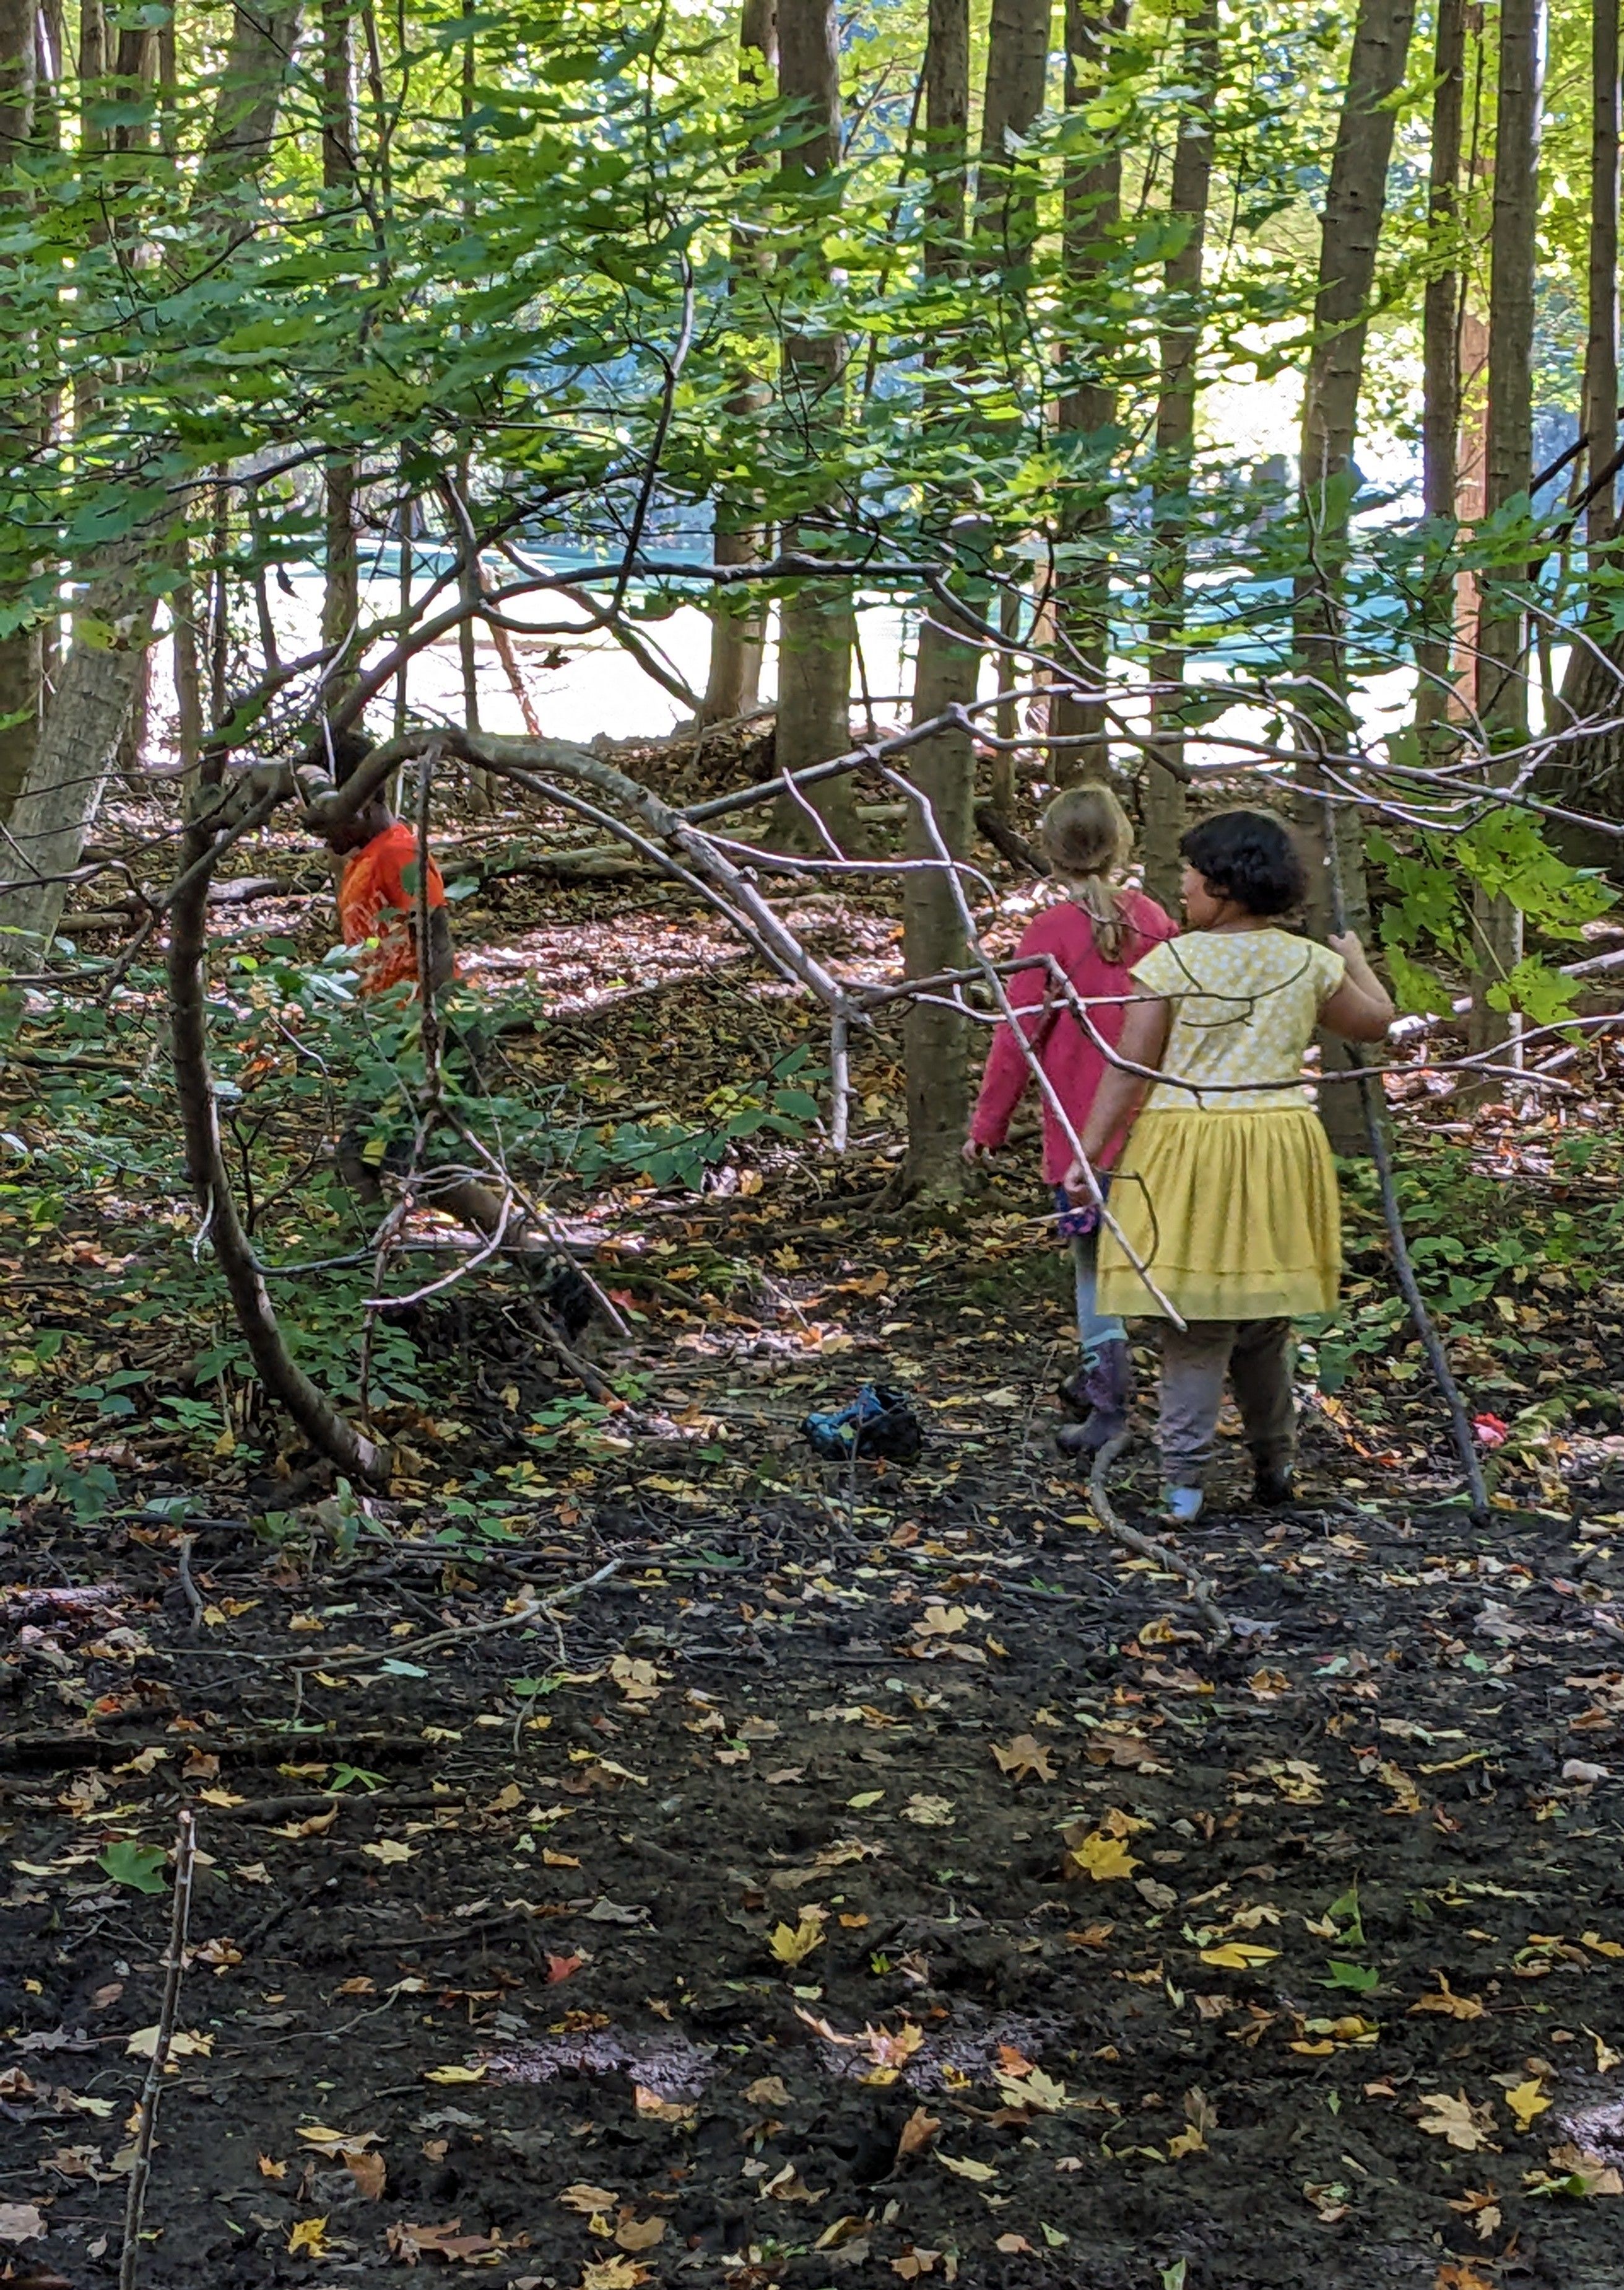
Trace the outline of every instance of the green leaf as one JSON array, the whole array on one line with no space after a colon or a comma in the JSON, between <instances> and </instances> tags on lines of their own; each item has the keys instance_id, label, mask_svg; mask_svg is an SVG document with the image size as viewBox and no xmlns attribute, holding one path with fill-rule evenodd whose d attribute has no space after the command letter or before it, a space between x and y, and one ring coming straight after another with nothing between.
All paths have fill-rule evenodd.
<instances>
[{"instance_id":1,"label":"green leaf","mask_svg":"<svg viewBox=\"0 0 1624 2290\"><path fill-rule=\"evenodd\" d=\"M167 1858L164 1847L141 1845L122 1839L107 1846L97 1858L97 1865L113 1880L146 1894L162 1894L167 1888L163 1872Z\"/></svg>"},{"instance_id":2,"label":"green leaf","mask_svg":"<svg viewBox=\"0 0 1624 2290\"><path fill-rule=\"evenodd\" d=\"M1327 1987L1343 1989L1362 1994L1371 1993L1380 1985L1380 1974L1376 1969L1359 1966L1345 1960L1332 1959L1328 1967L1329 1977L1320 1984Z\"/></svg>"}]
</instances>

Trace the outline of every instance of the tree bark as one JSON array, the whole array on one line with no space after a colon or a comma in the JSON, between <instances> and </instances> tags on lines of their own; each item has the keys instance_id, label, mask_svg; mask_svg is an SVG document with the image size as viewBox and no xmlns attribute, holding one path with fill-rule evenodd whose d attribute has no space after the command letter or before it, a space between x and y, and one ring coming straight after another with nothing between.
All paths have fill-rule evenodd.
<instances>
[{"instance_id":1,"label":"tree bark","mask_svg":"<svg viewBox=\"0 0 1624 2290\"><path fill-rule=\"evenodd\" d=\"M780 772L796 772L844 752L850 744L850 679L856 618L850 584L807 581L790 591L780 604L776 762ZM787 192L804 196L837 168L840 154L839 52L834 0L779 0L780 95L796 108L783 131L780 177ZM838 445L844 411L846 344L837 336L794 331L784 340L782 388L788 425L801 438L813 471ZM848 853L861 846L852 783L844 777L812 790L798 805L786 798L774 817L774 838L789 848L807 848L812 839L804 805L810 805L836 844ZM786 527L786 548L804 548L813 538L809 530ZM825 225L815 215L804 225L820 245ZM812 267L821 283L821 255Z\"/></svg>"},{"instance_id":2,"label":"tree bark","mask_svg":"<svg viewBox=\"0 0 1624 2290\"><path fill-rule=\"evenodd\" d=\"M1423 497L1426 517L1438 529L1440 544L1457 516L1457 444L1461 399L1460 340L1461 291L1459 207L1461 158L1467 0L1436 0L1428 208L1429 272L1425 289L1423 324ZM1454 636L1455 577L1447 564L1424 599L1425 632L1416 644L1416 720L1419 729L1441 725L1448 718Z\"/></svg>"},{"instance_id":3,"label":"tree bark","mask_svg":"<svg viewBox=\"0 0 1624 2290\"><path fill-rule=\"evenodd\" d=\"M1491 268L1484 506L1487 517L1529 495L1532 475L1532 377L1538 250L1539 172L1545 40L1544 0L1501 0ZM1491 569L1480 579L1478 710L1492 750L1516 746L1528 736L1526 564ZM1491 1006L1486 997L1515 967L1524 950L1522 916L1508 898L1479 893L1474 905L1474 933L1478 958L1474 978L1470 1037L1473 1049L1501 1052L1503 1063L1520 1063L1518 1017ZM1484 1083L1484 1093L1500 1093L1492 1080Z\"/></svg>"},{"instance_id":4,"label":"tree bark","mask_svg":"<svg viewBox=\"0 0 1624 2290\"><path fill-rule=\"evenodd\" d=\"M1212 102L1219 65L1217 0L1197 0L1185 23L1181 80L1193 94L1180 116L1170 194L1170 218L1185 225L1187 236L1164 264L1152 509L1153 538L1149 674L1153 684L1165 687L1152 703L1152 725L1158 746L1175 764L1183 762L1184 730L1179 692L1186 670L1182 637L1188 559L1189 492L1193 478L1204 237L1213 156ZM1141 807L1145 884L1148 893L1176 913L1182 863L1179 849L1188 814L1185 783L1152 757L1146 762Z\"/></svg>"},{"instance_id":5,"label":"tree bark","mask_svg":"<svg viewBox=\"0 0 1624 2290\"><path fill-rule=\"evenodd\" d=\"M342 647L324 672L324 699L331 709L353 679L351 650L359 617L359 569L356 518L356 465L353 456L340 455L328 461L324 476L324 571L321 632L323 645ZM331 229L333 217L356 195L357 127L350 0L321 0L323 104L321 140L323 179Z\"/></svg>"},{"instance_id":6,"label":"tree bark","mask_svg":"<svg viewBox=\"0 0 1624 2290\"><path fill-rule=\"evenodd\" d=\"M712 636L707 683L698 718L701 726L729 721L752 710L759 696L765 622L764 608L757 599L738 599L724 589L711 609ZM771 100L777 75L777 0L744 0L740 19L738 80L740 100L756 108ZM715 562L732 565L750 564L761 555L764 538L753 503L725 491L717 499L715 524ZM757 235L737 228L732 234L729 293L736 299L750 273L763 274L765 260ZM766 383L746 373L725 407L730 416L740 421L758 421L772 400ZM740 161L741 168L758 168L762 160L752 151Z\"/></svg>"},{"instance_id":7,"label":"tree bark","mask_svg":"<svg viewBox=\"0 0 1624 2290\"><path fill-rule=\"evenodd\" d=\"M1582 416L1591 485L1609 467L1618 449L1618 286L1620 103L1619 0L1595 0L1592 16L1592 145L1588 324ZM1540 774L1540 793L1568 807L1615 820L1624 816L1624 731L1613 730L1564 748L1560 759ZM1561 700L1566 720L1578 723L1624 715L1624 641L1611 632L1604 597L1602 612L1590 603L1585 613L1585 638L1572 649ZM1605 565L1617 530L1617 479L1611 477L1594 492L1585 512L1588 571ZM1557 826L1553 834L1574 862L1618 869L1619 856L1614 839L1590 831Z\"/></svg>"},{"instance_id":8,"label":"tree bark","mask_svg":"<svg viewBox=\"0 0 1624 2290\"><path fill-rule=\"evenodd\" d=\"M8 820L25 781L37 739L44 687L42 633L36 625L0 638L0 823ZM38 36L36 0L0 0L0 179L17 164L31 139L35 102ZM0 192L0 211L26 203L26 192Z\"/></svg>"},{"instance_id":9,"label":"tree bark","mask_svg":"<svg viewBox=\"0 0 1624 2290\"><path fill-rule=\"evenodd\" d=\"M85 836L98 813L106 781L139 681L140 659L152 636L153 604L141 576L172 544L168 532L151 526L107 550L92 581L84 615L94 641L76 640L68 653L9 829L33 879L0 897L0 946L18 949L31 965L52 938L62 909L67 877L78 865ZM194 228L217 231L228 249L253 227L237 210L238 195L268 154L288 61L297 33L301 0L279 0L263 14L236 9L231 44L214 109L209 144L190 209Z\"/></svg>"},{"instance_id":10,"label":"tree bark","mask_svg":"<svg viewBox=\"0 0 1624 2290\"><path fill-rule=\"evenodd\" d=\"M1415 0L1359 0L1346 86L1323 213L1312 350L1304 398L1300 461L1300 500L1309 558L1298 580L1294 618L1302 709L1340 746L1349 725L1342 645L1341 580L1348 548L1354 451L1367 328L1394 132L1392 98L1404 82ZM1321 777L1310 760L1298 769L1297 824L1308 854L1308 927L1323 940L1331 929L1333 906ZM1356 1090L1339 1085L1320 1091L1320 1111L1334 1149L1351 1157L1369 1149ZM1364 937L1369 930L1368 896L1357 833L1338 837L1348 925ZM1349 1063L1346 1045L1324 1033L1320 1039L1323 1071L1340 1070Z\"/></svg>"},{"instance_id":11,"label":"tree bark","mask_svg":"<svg viewBox=\"0 0 1624 2290\"><path fill-rule=\"evenodd\" d=\"M991 0L975 210L975 230L979 262L1005 271L1004 292L1015 306L1016 319L1026 305L1026 276L1036 230L1036 172L1017 149L1044 107L1053 0Z\"/></svg>"},{"instance_id":12,"label":"tree bark","mask_svg":"<svg viewBox=\"0 0 1624 2290\"><path fill-rule=\"evenodd\" d=\"M925 162L927 172L924 261L927 278L948 276L964 268L969 96L970 22L968 0L929 0L925 64ZM969 1111L969 1021L949 1007L910 1004L904 1028L908 1142L902 1182L910 1193L951 1197L962 1191L964 1171L961 1156ZM968 853L973 831L976 757L967 732L940 733L912 751L910 777L932 813L940 837L956 860ZM924 869L904 877L904 968L913 977L964 967L969 957L957 902L943 872ZM919 630L912 719L919 724L975 698L981 654L951 629L946 607L932 597ZM904 845L907 858L920 861L933 853L923 813L910 805ZM926 410L942 397L926 378Z\"/></svg>"},{"instance_id":13,"label":"tree bark","mask_svg":"<svg viewBox=\"0 0 1624 2290\"><path fill-rule=\"evenodd\" d=\"M1062 669L1102 689L1108 670L1111 502L1117 406L1116 388L1107 374L1097 372L1060 396L1057 423L1062 461L1061 543L1075 555L1057 583L1056 614ZM1098 321L1099 285L1120 218L1122 163L1119 145L1113 141L1105 149L1064 171L1062 240L1067 294L1078 308ZM1076 113L1098 104L1108 74L1110 48L1127 28L1127 0L1114 0L1103 10L1089 0L1066 0L1066 107ZM1056 751L1053 776L1060 783L1110 776L1104 699L1078 699L1062 689L1051 714L1056 733L1086 739L1088 746ZM1102 337L1096 323L1072 328L1073 343Z\"/></svg>"}]
</instances>

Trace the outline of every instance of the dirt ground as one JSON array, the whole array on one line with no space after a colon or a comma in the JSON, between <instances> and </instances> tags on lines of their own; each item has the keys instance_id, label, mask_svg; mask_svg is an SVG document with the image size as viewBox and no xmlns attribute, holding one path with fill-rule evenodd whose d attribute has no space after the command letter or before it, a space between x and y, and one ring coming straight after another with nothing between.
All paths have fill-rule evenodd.
<instances>
[{"instance_id":1,"label":"dirt ground","mask_svg":"<svg viewBox=\"0 0 1624 2290\"><path fill-rule=\"evenodd\" d=\"M1576 1517L1506 1511L1479 1532L1415 1469L1353 1490L1334 1419L1309 1416L1307 1502L1286 1519L1223 1510L1196 1537L1237 1635L1210 1652L1175 1581L1108 1544L1046 1445L1061 1325L1058 1277L1004 1288L996 1327L948 1290L935 1322L860 1293L875 1257L815 1232L798 1243L804 1282L848 1283L848 1342L795 1363L743 1335L653 1376L670 1439L596 1457L533 1499L522 1540L445 1548L444 1517L406 1501L255 1534L245 1501L187 1520L194 1620L175 1526L148 1509L82 1530L44 1515L3 1553L11 1584L108 1586L88 1607L8 1596L0 1997L5 2280L85 2289L116 2279L129 2118L159 2007L171 1898L156 1851L142 1893L116 1848L169 1846L186 1804L201 1842L176 2061L164 2092L140 2272L148 2286L385 2283L414 2264L572 2289L944 2280L1001 2290L1295 2290L1322 2284L1616 2290L1624 2155L1624 1882L1615 1764L1624 1718L1624 1607L1614 1603L1624 1482L1577 1481ZM884 1370L917 1394L929 1439L917 1465L846 1470L810 1460L796 1417ZM596 1577L553 1621L525 1602Z\"/></svg>"}]
</instances>

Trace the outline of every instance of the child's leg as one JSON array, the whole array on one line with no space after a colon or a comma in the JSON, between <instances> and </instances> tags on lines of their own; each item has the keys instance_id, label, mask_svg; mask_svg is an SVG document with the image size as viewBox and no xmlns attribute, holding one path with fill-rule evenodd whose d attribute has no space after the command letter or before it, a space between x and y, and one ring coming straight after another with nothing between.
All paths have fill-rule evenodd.
<instances>
[{"instance_id":1,"label":"child's leg","mask_svg":"<svg viewBox=\"0 0 1624 2290\"><path fill-rule=\"evenodd\" d=\"M1071 1240L1074 1264L1076 1314L1080 1342L1085 1364L1093 1365L1108 1344L1126 1343L1125 1325L1119 1317L1100 1315L1096 1309L1099 1229Z\"/></svg>"},{"instance_id":2,"label":"child's leg","mask_svg":"<svg viewBox=\"0 0 1624 2290\"><path fill-rule=\"evenodd\" d=\"M1084 1365L1061 1387L1062 1395L1073 1407L1085 1405L1089 1411L1083 1423L1065 1426L1056 1437L1063 1453L1092 1455L1127 1430L1127 1411L1132 1397L1132 1355L1122 1319L1098 1313L1096 1266L1098 1231L1072 1238L1078 1330Z\"/></svg>"},{"instance_id":3,"label":"child's leg","mask_svg":"<svg viewBox=\"0 0 1624 2290\"><path fill-rule=\"evenodd\" d=\"M1169 1322L1163 1328L1160 1412L1160 1439L1164 1476L1171 1487L1199 1488L1212 1454L1226 1373L1239 1325L1233 1321L1192 1321L1181 1331Z\"/></svg>"},{"instance_id":4,"label":"child's leg","mask_svg":"<svg viewBox=\"0 0 1624 2290\"><path fill-rule=\"evenodd\" d=\"M1292 1386L1294 1343L1291 1322L1282 1317L1239 1323L1231 1357L1231 1378L1250 1452L1260 1474L1289 1474L1294 1458L1296 1421Z\"/></svg>"}]
</instances>

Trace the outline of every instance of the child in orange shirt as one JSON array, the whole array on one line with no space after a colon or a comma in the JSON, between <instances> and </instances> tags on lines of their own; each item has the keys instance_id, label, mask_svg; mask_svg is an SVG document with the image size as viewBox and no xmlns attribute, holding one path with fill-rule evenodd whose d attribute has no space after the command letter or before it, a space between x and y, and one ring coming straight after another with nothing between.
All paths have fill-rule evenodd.
<instances>
[{"instance_id":1,"label":"child in orange shirt","mask_svg":"<svg viewBox=\"0 0 1624 2290\"><path fill-rule=\"evenodd\" d=\"M326 837L330 849L347 859L337 893L343 943L363 949L358 966L359 991L371 997L404 981L417 982L420 968L416 937L417 893L407 887L406 869L416 868L419 849L414 829L395 816L381 788L353 819L329 829ZM428 905L430 984L437 993L455 977L455 963L442 874L431 856L428 861L427 901ZM334 784L344 786L372 749L364 735L350 731L332 740Z\"/></svg>"}]
</instances>

